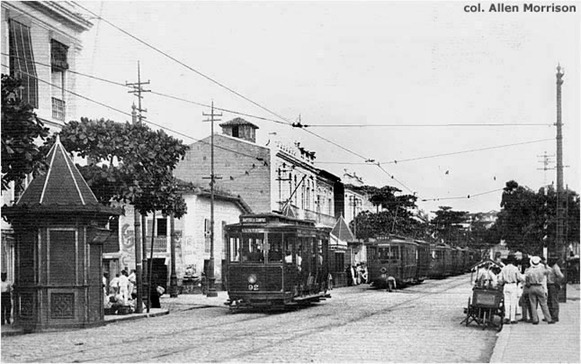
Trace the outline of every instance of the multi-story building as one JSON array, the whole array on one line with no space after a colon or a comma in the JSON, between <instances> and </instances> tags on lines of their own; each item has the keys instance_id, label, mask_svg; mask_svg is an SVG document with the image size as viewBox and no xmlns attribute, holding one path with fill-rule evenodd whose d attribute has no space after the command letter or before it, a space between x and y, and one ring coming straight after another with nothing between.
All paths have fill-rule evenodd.
<instances>
[{"instance_id":1,"label":"multi-story building","mask_svg":"<svg viewBox=\"0 0 581 364\"><path fill-rule=\"evenodd\" d=\"M340 178L328 172L319 169L314 166L315 153L304 148L298 143L291 144L278 140L272 140L265 146L257 145L256 140L256 132L257 126L241 118L237 118L221 124L223 134L213 134L214 152L214 174L218 177L215 187L239 196L249 205L253 212L265 212L289 210L296 217L314 220L323 225L331 227L335 224L336 218L344 212L338 211L336 202L338 198L336 191L342 189L336 187L341 184ZM211 172L210 155L210 136L191 145L186 157L177 167L174 173L177 178L200 185L206 184Z\"/></svg>"},{"instance_id":2,"label":"multi-story building","mask_svg":"<svg viewBox=\"0 0 581 364\"><path fill-rule=\"evenodd\" d=\"M92 23L82 16L74 2L38 1L2 1L1 5L2 27L2 74L9 74L22 80L21 96L23 101L33 106L37 115L44 124L54 132L60 130L65 121L76 118L76 112L74 96L68 92L75 90L75 74L70 71L75 70L77 60L82 49L81 34L91 28ZM13 279L13 238L10 226L2 220L2 271L8 273L9 279ZM30 181L30 178L2 193L2 205L13 205Z\"/></svg>"}]
</instances>

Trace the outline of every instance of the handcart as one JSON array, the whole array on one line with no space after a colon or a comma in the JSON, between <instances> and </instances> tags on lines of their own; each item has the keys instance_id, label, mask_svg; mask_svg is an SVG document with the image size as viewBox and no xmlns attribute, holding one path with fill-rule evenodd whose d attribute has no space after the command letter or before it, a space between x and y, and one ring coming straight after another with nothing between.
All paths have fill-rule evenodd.
<instances>
[{"instance_id":1,"label":"handcart","mask_svg":"<svg viewBox=\"0 0 581 364\"><path fill-rule=\"evenodd\" d=\"M473 266L471 270L473 274L476 273L476 279L470 279L474 284L472 291L472 297L468 299L468 304L464 311L466 316L461 323L465 323L467 327L470 323L474 322L484 329L488 327L496 328L499 332L502 329L505 315L504 298L502 287L497 287L488 279L489 275L487 271L496 269L501 270L497 263L488 259L486 259Z\"/></svg>"},{"instance_id":2,"label":"handcart","mask_svg":"<svg viewBox=\"0 0 581 364\"><path fill-rule=\"evenodd\" d=\"M475 322L476 324L484 329L488 327L496 328L499 332L502 329L505 315L503 293L501 290L488 288L474 287L472 298L468 298L468 306L464 309L466 316L461 323L465 323L467 327L471 322Z\"/></svg>"}]
</instances>

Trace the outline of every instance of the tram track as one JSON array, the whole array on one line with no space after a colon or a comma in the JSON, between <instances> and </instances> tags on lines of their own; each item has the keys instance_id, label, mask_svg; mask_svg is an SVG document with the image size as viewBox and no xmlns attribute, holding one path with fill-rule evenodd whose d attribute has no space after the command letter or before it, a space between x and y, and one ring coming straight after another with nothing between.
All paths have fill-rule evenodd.
<instances>
[{"instance_id":1,"label":"tram track","mask_svg":"<svg viewBox=\"0 0 581 364\"><path fill-rule=\"evenodd\" d=\"M243 350L232 349L226 356L213 357L211 361L223 361L236 360L255 354L260 351L275 347L280 344L295 341L299 341L311 335L347 326L365 320L372 320L376 316L402 309L414 309L415 303L465 284L465 280L460 277L452 277L453 283L448 279L440 281L431 281L427 292L421 289L410 292L408 288L416 288L412 286L395 292L394 296L402 297L408 294L416 295L391 304L384 305L374 310L365 310L341 322L336 322L317 324L317 318L333 316L332 314L323 314L314 306L303 309L273 314L248 313L248 317L240 318L240 313L231 316L232 320L228 322L212 323L213 318L204 319L195 327L189 327L179 330L165 332L153 331L148 335L106 344L106 355L103 347L94 347L71 351L63 354L36 358L28 362L47 361L61 361L80 356L85 357L71 362L104 362L112 360L126 362L150 361L187 353L211 345L217 345L235 342L241 338L241 331L245 337L252 338L263 337L270 340L263 342L257 340L252 342L251 349ZM280 322L285 322L288 317L290 322L297 311L304 314L300 321L315 323L312 327L300 329L291 333L287 331L284 335L277 338L280 334L271 333L263 327L252 327L252 323L277 315L281 315ZM349 306L356 306L360 291L342 295L343 303ZM167 346L148 349L148 345L139 345L159 341L169 341ZM185 346L183 340L175 340L176 337L187 337L193 339ZM213 333L215 328L219 328L220 335L207 335L208 331ZM179 311L179 315L187 317L186 311Z\"/></svg>"},{"instance_id":2,"label":"tram track","mask_svg":"<svg viewBox=\"0 0 581 364\"><path fill-rule=\"evenodd\" d=\"M374 316L394 311L398 309L408 308L409 304L416 301L420 301L434 294L440 294L448 290L465 284L465 281L455 282L451 287L448 280L437 285L441 289L424 293L417 297L406 299L402 301L388 306L384 306L380 309L369 312L365 312L340 323L335 323L315 326L308 329L300 330L294 335L281 337L279 340L262 345L253 345L252 349L240 352L232 353L232 355L213 360L220 361L226 361L243 358L243 357L255 354L258 350L262 350L274 347L284 342L297 341L314 334L319 334L325 331L335 329L353 324L365 320L373 319ZM152 359L162 358L181 353L185 353L194 349L190 348L186 349L182 348L178 348L165 350L157 355L148 355L147 358ZM212 342L215 344L226 343L238 338L239 334L226 335L222 334L220 339ZM258 328L253 332L245 332L246 336L258 337L263 328ZM304 319L308 320L312 320L316 318L320 318L320 313L315 312ZM232 331L223 327L223 332L227 333Z\"/></svg>"}]
</instances>

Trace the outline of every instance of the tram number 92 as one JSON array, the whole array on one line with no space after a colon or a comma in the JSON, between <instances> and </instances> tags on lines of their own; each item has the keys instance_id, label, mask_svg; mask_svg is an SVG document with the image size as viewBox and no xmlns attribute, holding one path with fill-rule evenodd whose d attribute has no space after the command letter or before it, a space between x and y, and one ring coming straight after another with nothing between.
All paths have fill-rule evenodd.
<instances>
[{"instance_id":1,"label":"tram number 92","mask_svg":"<svg viewBox=\"0 0 581 364\"><path fill-rule=\"evenodd\" d=\"M249 284L248 286L248 290L253 291L258 291L259 289L259 285L257 284Z\"/></svg>"}]
</instances>

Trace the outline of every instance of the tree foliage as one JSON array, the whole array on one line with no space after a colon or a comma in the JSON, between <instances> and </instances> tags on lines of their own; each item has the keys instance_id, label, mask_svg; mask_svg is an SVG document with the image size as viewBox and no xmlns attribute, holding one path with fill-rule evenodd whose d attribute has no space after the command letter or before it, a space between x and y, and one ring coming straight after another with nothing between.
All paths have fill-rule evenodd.
<instances>
[{"instance_id":1,"label":"tree foliage","mask_svg":"<svg viewBox=\"0 0 581 364\"><path fill-rule=\"evenodd\" d=\"M416 203L418 197L411 195L400 195L402 191L395 187L391 186L386 186L379 188L371 186L365 186L361 189L366 192L370 202L376 206L381 206L383 210L376 213L367 211L360 213L351 224L351 228L355 227L357 238L367 239L367 238L390 234L411 235L416 236L421 229L419 228L420 222L414 218L414 212L417 208Z\"/></svg>"},{"instance_id":2,"label":"tree foliage","mask_svg":"<svg viewBox=\"0 0 581 364\"><path fill-rule=\"evenodd\" d=\"M440 206L438 211L435 211L436 216L430 221L433 227L437 238L442 239L447 243L456 246L460 245L461 246L466 244L467 240L467 235L465 227L461 224L467 222L468 212L464 211L454 211L450 206Z\"/></svg>"},{"instance_id":3,"label":"tree foliage","mask_svg":"<svg viewBox=\"0 0 581 364\"><path fill-rule=\"evenodd\" d=\"M544 246L550 247L554 246L556 234L557 214L557 194L553 187L543 188L536 192L524 186L520 186L514 181L508 181L504 189L501 204L501 209L494 227L499 237L505 241L509 249L530 254L540 254ZM568 208L568 217L564 224L567 241L579 241L579 195L573 191L565 191L564 195L566 200L565 204Z\"/></svg>"},{"instance_id":4,"label":"tree foliage","mask_svg":"<svg viewBox=\"0 0 581 364\"><path fill-rule=\"evenodd\" d=\"M60 133L61 142L66 149L90 160L88 166L77 166L93 190L100 202L107 204L112 200L131 203L140 213L145 214L160 210L165 215L173 214L179 218L186 212L185 202L178 192L178 184L172 173L179 161L184 158L187 148L182 142L168 135L162 130L154 131L142 123L119 123L109 120L91 120L82 117L80 121L72 121L66 124Z\"/></svg>"},{"instance_id":5,"label":"tree foliage","mask_svg":"<svg viewBox=\"0 0 581 364\"><path fill-rule=\"evenodd\" d=\"M43 139L48 136L49 131L37 117L32 106L23 103L18 93L21 86L21 81L2 73L1 79L2 87L1 135L2 141L1 152L2 174L2 191L7 190L11 181L18 183L31 173L35 175L45 167L44 156L39 147L35 142L38 138Z\"/></svg>"}]
</instances>

